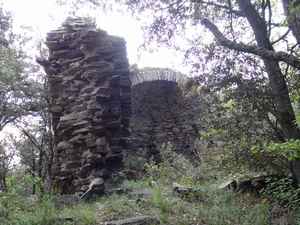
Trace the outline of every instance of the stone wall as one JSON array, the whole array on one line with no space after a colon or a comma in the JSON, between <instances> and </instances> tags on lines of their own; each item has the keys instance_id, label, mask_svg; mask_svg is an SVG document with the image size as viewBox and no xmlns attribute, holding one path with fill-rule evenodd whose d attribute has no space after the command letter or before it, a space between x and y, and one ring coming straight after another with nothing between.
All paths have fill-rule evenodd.
<instances>
[{"instance_id":1,"label":"stone wall","mask_svg":"<svg viewBox=\"0 0 300 225\"><path fill-rule=\"evenodd\" d=\"M39 59L38 62L43 65L48 76L50 103L54 135L54 167L53 174L54 188L62 193L84 193L93 183L95 191L102 193L106 183L112 174L119 169L122 163L122 151L127 148L127 139L129 135L129 122L131 111L131 83L129 79L129 67L126 52L125 41L121 38L108 35L105 31L97 30L95 24L88 19L83 18L69 19L57 30L52 31L47 35L46 44L49 49L49 59Z\"/></svg>"},{"instance_id":2,"label":"stone wall","mask_svg":"<svg viewBox=\"0 0 300 225\"><path fill-rule=\"evenodd\" d=\"M132 149L138 154L146 154L147 159L152 158L156 161L160 161L160 151L163 144L171 144L173 149L180 153L190 156L193 154L195 140L198 138L198 120L200 116L200 111L197 99L185 92L184 86L189 80L183 75L175 74L174 70L164 69L147 68L144 72L142 70L142 76L131 78L134 85L132 87L132 110L131 129Z\"/></svg>"}]
</instances>

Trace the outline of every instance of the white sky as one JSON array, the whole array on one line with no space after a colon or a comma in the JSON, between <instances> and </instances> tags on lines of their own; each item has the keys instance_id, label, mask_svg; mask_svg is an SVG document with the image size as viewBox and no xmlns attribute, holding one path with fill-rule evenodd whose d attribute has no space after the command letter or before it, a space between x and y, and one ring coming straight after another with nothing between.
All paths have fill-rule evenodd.
<instances>
[{"instance_id":1,"label":"white sky","mask_svg":"<svg viewBox=\"0 0 300 225\"><path fill-rule=\"evenodd\" d=\"M174 50L162 47L156 52L151 53L143 51L138 52L138 48L143 42L143 33L140 27L140 23L128 14L127 16L117 12L106 15L103 12L87 11L87 9L82 9L77 13L80 15L95 17L99 28L106 30L109 34L119 36L126 39L128 56L130 64L137 64L140 68L145 66L158 67L165 67L174 68L183 72L185 72L181 65L182 57ZM66 11L64 7L59 7L55 4L55 0L2 0L5 8L13 13L14 25L15 30L20 32L20 26L29 26L33 28L33 32L30 35L35 38L45 38L47 32L60 26L67 16Z\"/></svg>"}]
</instances>

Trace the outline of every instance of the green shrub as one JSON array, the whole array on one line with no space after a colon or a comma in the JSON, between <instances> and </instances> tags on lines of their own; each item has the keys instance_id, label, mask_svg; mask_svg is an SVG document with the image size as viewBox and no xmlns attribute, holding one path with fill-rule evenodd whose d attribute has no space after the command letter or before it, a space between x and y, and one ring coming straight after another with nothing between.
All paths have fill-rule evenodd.
<instances>
[{"instance_id":1,"label":"green shrub","mask_svg":"<svg viewBox=\"0 0 300 225\"><path fill-rule=\"evenodd\" d=\"M275 155L282 156L289 160L291 160L300 159L300 141L299 139L295 140L293 139L291 139L287 141L282 143L275 143L273 142L267 145L265 149L268 152Z\"/></svg>"},{"instance_id":2,"label":"green shrub","mask_svg":"<svg viewBox=\"0 0 300 225\"><path fill-rule=\"evenodd\" d=\"M171 184L175 181L179 180L183 182L193 183L199 174L200 172L200 168L195 166L187 159L181 154L176 153L173 146L169 142L161 147L161 162L158 164L154 162L150 162L145 165L146 174L149 179L154 181L158 181L164 184Z\"/></svg>"},{"instance_id":3,"label":"green shrub","mask_svg":"<svg viewBox=\"0 0 300 225\"><path fill-rule=\"evenodd\" d=\"M172 204L171 203L163 194L160 187L156 186L158 187L153 188L152 198L151 200L153 205L158 209L159 209L159 217L162 224L168 224L168 216L170 213L172 208Z\"/></svg>"},{"instance_id":4,"label":"green shrub","mask_svg":"<svg viewBox=\"0 0 300 225\"><path fill-rule=\"evenodd\" d=\"M295 186L292 179L290 178L283 178L279 179L270 178L267 182L266 188L262 190L262 194L266 197L272 201L280 204L281 206L286 207L293 209L295 209L299 208L300 204L300 188L295 187Z\"/></svg>"},{"instance_id":5,"label":"green shrub","mask_svg":"<svg viewBox=\"0 0 300 225\"><path fill-rule=\"evenodd\" d=\"M96 224L96 221L94 205L81 203L81 204L71 207L67 207L63 209L57 208L51 195L45 195L39 199L33 199L19 195L14 192L10 193L0 193L0 224L3 225L62 225L62 218L72 218L72 224L81 225L92 225Z\"/></svg>"},{"instance_id":6,"label":"green shrub","mask_svg":"<svg viewBox=\"0 0 300 225\"><path fill-rule=\"evenodd\" d=\"M55 224L57 214L57 210L56 210L51 198L46 197L37 202L33 205L28 204L30 200L25 198L14 193L3 193L0 197L1 201L0 202L0 209L6 208L6 212L4 212L5 217L3 217L4 222L1 221L3 225L41 225L39 224L47 225L51 225Z\"/></svg>"},{"instance_id":7,"label":"green shrub","mask_svg":"<svg viewBox=\"0 0 300 225\"><path fill-rule=\"evenodd\" d=\"M43 186L41 178L37 177L34 177L30 175L24 174L20 175L16 175L10 176L7 178L7 188L10 193L15 193L19 195L23 195L23 196L32 194L32 190L33 186L35 186L36 192L36 194L41 194L42 192Z\"/></svg>"}]
</instances>

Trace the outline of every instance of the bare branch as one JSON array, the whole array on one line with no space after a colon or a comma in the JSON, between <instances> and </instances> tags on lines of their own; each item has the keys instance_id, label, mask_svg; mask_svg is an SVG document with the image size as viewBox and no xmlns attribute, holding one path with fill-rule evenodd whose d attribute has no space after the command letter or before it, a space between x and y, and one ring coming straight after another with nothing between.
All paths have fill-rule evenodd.
<instances>
[{"instance_id":1,"label":"bare branch","mask_svg":"<svg viewBox=\"0 0 300 225\"><path fill-rule=\"evenodd\" d=\"M284 39L289 33L291 31L289 28L281 37L271 43L273 45Z\"/></svg>"},{"instance_id":2,"label":"bare branch","mask_svg":"<svg viewBox=\"0 0 300 225\"><path fill-rule=\"evenodd\" d=\"M271 35L271 30L272 30L271 28L272 24L271 26L272 18L272 9L270 0L268 0L266 1L266 5L267 7L269 12L268 17L269 15L268 20L268 34L270 38Z\"/></svg>"},{"instance_id":3,"label":"bare branch","mask_svg":"<svg viewBox=\"0 0 300 225\"><path fill-rule=\"evenodd\" d=\"M207 6L212 6L216 8L225 10L231 13L236 15L237 16L243 17L245 16L242 11L232 9L232 7L228 7L227 5L224 5L208 1L198 0L194 0L195 3L209 5Z\"/></svg>"},{"instance_id":4,"label":"bare branch","mask_svg":"<svg viewBox=\"0 0 300 225\"><path fill-rule=\"evenodd\" d=\"M215 27L217 26L207 19L203 19L201 22L203 25L211 31L219 43L220 44L231 49L248 53L251 53L259 56L263 58L272 60L281 61L286 63L298 69L300 69L300 60L296 57L285 52L280 51L276 52L275 51L262 48L255 46L248 45L241 43L234 42L226 38L220 31L217 27Z\"/></svg>"},{"instance_id":5,"label":"bare branch","mask_svg":"<svg viewBox=\"0 0 300 225\"><path fill-rule=\"evenodd\" d=\"M36 137L34 137L27 131L23 128L21 127L18 128L22 130L21 131L29 140L39 151L43 151L43 148L40 146L35 138Z\"/></svg>"}]
</instances>

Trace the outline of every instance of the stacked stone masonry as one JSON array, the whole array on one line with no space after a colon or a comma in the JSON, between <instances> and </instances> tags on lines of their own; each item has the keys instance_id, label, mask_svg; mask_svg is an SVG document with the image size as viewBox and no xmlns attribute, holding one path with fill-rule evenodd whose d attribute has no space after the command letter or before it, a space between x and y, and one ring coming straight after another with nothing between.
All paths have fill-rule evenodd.
<instances>
[{"instance_id":1,"label":"stacked stone masonry","mask_svg":"<svg viewBox=\"0 0 300 225\"><path fill-rule=\"evenodd\" d=\"M65 194L85 192L92 183L98 187L94 191L102 193L106 183L114 172L118 170L122 163L122 152L127 148L131 110L131 83L129 77L129 66L126 54L125 41L121 38L108 35L105 31L98 30L93 22L85 18L68 18L61 28L48 33L46 43L49 49L49 59L39 59L38 62L43 65L48 76L50 103L55 142L54 147L54 168L53 172L54 188Z\"/></svg>"},{"instance_id":2,"label":"stacked stone masonry","mask_svg":"<svg viewBox=\"0 0 300 225\"><path fill-rule=\"evenodd\" d=\"M131 147L134 151L129 154L146 154L147 159L152 158L155 162L160 162L160 152L164 144L170 144L173 150L188 157L193 156L195 145L198 135L198 120L200 113L199 102L195 102L196 97L184 94L184 87L180 86L176 81L160 76L164 71L157 69L160 75L159 80L154 74L152 70L148 77L142 82L135 82L139 80L135 78L131 81L136 84L132 86L132 98L131 137L132 142Z\"/></svg>"}]
</instances>

